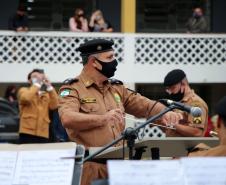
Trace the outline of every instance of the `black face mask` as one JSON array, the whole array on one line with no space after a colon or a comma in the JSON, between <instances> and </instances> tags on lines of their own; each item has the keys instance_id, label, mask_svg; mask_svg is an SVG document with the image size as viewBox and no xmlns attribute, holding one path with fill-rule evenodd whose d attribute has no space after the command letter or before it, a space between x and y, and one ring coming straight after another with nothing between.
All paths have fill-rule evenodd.
<instances>
[{"instance_id":1,"label":"black face mask","mask_svg":"<svg viewBox=\"0 0 226 185\"><path fill-rule=\"evenodd\" d=\"M182 94L181 89L180 91L174 94L170 94L169 97L171 100L176 101L181 101L182 100L184 96L184 91Z\"/></svg>"},{"instance_id":2,"label":"black face mask","mask_svg":"<svg viewBox=\"0 0 226 185\"><path fill-rule=\"evenodd\" d=\"M100 60L96 58L97 61L101 64L102 68L102 70L97 69L99 72L108 78L112 77L113 75L114 77L114 74L117 68L116 68L118 64L117 60L116 59L112 60L114 61L108 62L107 63Z\"/></svg>"},{"instance_id":3,"label":"black face mask","mask_svg":"<svg viewBox=\"0 0 226 185\"><path fill-rule=\"evenodd\" d=\"M197 19L199 19L201 16L199 14L195 13L193 13L193 17Z\"/></svg>"}]
</instances>

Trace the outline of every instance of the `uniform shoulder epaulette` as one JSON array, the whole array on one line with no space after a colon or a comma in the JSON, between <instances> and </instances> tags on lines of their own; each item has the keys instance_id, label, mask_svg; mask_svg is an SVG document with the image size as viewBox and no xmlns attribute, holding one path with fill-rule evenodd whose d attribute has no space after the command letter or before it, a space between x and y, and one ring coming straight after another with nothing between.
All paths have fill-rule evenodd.
<instances>
[{"instance_id":1,"label":"uniform shoulder epaulette","mask_svg":"<svg viewBox=\"0 0 226 185\"><path fill-rule=\"evenodd\" d=\"M138 94L137 93L136 91L129 88L125 88L128 90L134 93L134 94Z\"/></svg>"},{"instance_id":2,"label":"uniform shoulder epaulette","mask_svg":"<svg viewBox=\"0 0 226 185\"><path fill-rule=\"evenodd\" d=\"M113 85L115 84L119 85L123 85L123 82L117 79L111 78L110 80L109 78L109 82Z\"/></svg>"},{"instance_id":3,"label":"uniform shoulder epaulette","mask_svg":"<svg viewBox=\"0 0 226 185\"><path fill-rule=\"evenodd\" d=\"M79 79L77 78L69 78L65 80L64 80L63 84L66 85L70 85L74 83L79 81Z\"/></svg>"}]
</instances>

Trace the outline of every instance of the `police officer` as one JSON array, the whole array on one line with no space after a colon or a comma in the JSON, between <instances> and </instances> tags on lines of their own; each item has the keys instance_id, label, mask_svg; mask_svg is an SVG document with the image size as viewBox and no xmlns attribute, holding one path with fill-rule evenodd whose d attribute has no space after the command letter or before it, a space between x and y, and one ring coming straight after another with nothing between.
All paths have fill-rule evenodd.
<instances>
[{"instance_id":1,"label":"police officer","mask_svg":"<svg viewBox=\"0 0 226 185\"><path fill-rule=\"evenodd\" d=\"M158 113L166 107L159 103L155 104L155 101L146 98L125 88L122 82L114 79L108 79L115 75L114 74L117 68L118 63L114 55L113 47L114 42L102 39L94 39L80 45L77 51L81 52L82 60L84 67L81 73L78 77L71 79L65 81L64 85L60 88L59 95L59 114L63 125L66 129L69 136L70 140L74 141L79 144L83 144L86 148L91 147L100 147L111 142L121 134L125 127L124 113L134 114L137 117L143 117L147 118ZM82 185L87 185L91 183L91 181L100 178L106 178L107 174L105 165L92 162L85 163L83 168ZM169 122L176 123L182 118L180 114L169 112L162 117L162 121L166 123Z\"/></svg>"},{"instance_id":2,"label":"police officer","mask_svg":"<svg viewBox=\"0 0 226 185\"><path fill-rule=\"evenodd\" d=\"M183 114L183 118L184 119L180 120L179 124L175 124L173 125L176 130L172 130L168 129L166 131L166 136L173 137L179 137L186 136L190 137L192 136L199 137L204 136L207 127L208 115L208 109L207 105L204 101L204 100L199 97L190 87L184 71L180 69L174 69L167 74L164 79L164 84L166 91L169 95L170 99L174 100L175 101L179 101L185 104L192 106L200 107L202 110L202 115L199 117L193 117L189 114L185 112L181 113ZM179 112L178 109L177 112Z\"/></svg>"},{"instance_id":3,"label":"police officer","mask_svg":"<svg viewBox=\"0 0 226 185\"><path fill-rule=\"evenodd\" d=\"M226 156L226 96L224 96L217 104L216 109L215 111L218 117L217 124L218 134L220 141L220 142L219 146L212 148L210 148L202 144L200 144L196 147L195 147L194 151L189 154L189 156Z\"/></svg>"}]
</instances>

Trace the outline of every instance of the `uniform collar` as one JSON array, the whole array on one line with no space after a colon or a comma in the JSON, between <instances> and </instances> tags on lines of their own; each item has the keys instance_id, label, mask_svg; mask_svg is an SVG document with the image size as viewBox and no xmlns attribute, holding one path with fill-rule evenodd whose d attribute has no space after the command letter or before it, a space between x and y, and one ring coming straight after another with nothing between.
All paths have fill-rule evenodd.
<instances>
[{"instance_id":1,"label":"uniform collar","mask_svg":"<svg viewBox=\"0 0 226 185\"><path fill-rule=\"evenodd\" d=\"M190 91L186 93L182 100L182 102L188 102L190 98L192 98L195 94L195 93L193 89L190 90Z\"/></svg>"},{"instance_id":2,"label":"uniform collar","mask_svg":"<svg viewBox=\"0 0 226 185\"><path fill-rule=\"evenodd\" d=\"M80 76L81 81L84 83L85 87L90 87L93 83L94 85L94 82L92 78L90 78L88 74L83 70Z\"/></svg>"},{"instance_id":3,"label":"uniform collar","mask_svg":"<svg viewBox=\"0 0 226 185\"><path fill-rule=\"evenodd\" d=\"M87 74L88 73L83 70L80 76L81 81L82 81L85 86L85 87L89 87L93 85L94 84L95 84L94 80ZM109 87L110 85L110 83L107 79L104 83L104 87L105 86Z\"/></svg>"}]
</instances>

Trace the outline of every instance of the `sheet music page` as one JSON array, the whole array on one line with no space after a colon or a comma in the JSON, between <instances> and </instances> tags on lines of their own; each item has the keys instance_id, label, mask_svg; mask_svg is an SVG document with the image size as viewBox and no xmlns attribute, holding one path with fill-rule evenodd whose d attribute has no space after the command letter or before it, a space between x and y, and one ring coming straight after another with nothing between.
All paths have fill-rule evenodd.
<instances>
[{"instance_id":1,"label":"sheet music page","mask_svg":"<svg viewBox=\"0 0 226 185\"><path fill-rule=\"evenodd\" d=\"M62 159L62 157L70 157L75 155L75 149L67 149L59 150L44 150L40 151L36 150L30 151L20 151L18 156L17 165L14 178L13 185L71 185L72 181L74 166L74 159Z\"/></svg>"},{"instance_id":2,"label":"sheet music page","mask_svg":"<svg viewBox=\"0 0 226 185\"><path fill-rule=\"evenodd\" d=\"M188 185L226 185L226 157L207 157L199 158L201 157L197 158L185 158L181 159L181 163L184 170L185 180L185 184Z\"/></svg>"},{"instance_id":3,"label":"sheet music page","mask_svg":"<svg viewBox=\"0 0 226 185\"><path fill-rule=\"evenodd\" d=\"M15 151L0 151L0 184L4 183L4 185L11 185L12 183L13 176L16 164L17 156L17 152Z\"/></svg>"},{"instance_id":4,"label":"sheet music page","mask_svg":"<svg viewBox=\"0 0 226 185\"><path fill-rule=\"evenodd\" d=\"M116 160L114 161L108 161L109 180L110 184L111 185L164 185L183 185L184 180L183 177L183 172L180 167L180 163L178 160L166 161L168 160L156 161L122 161Z\"/></svg>"}]
</instances>

